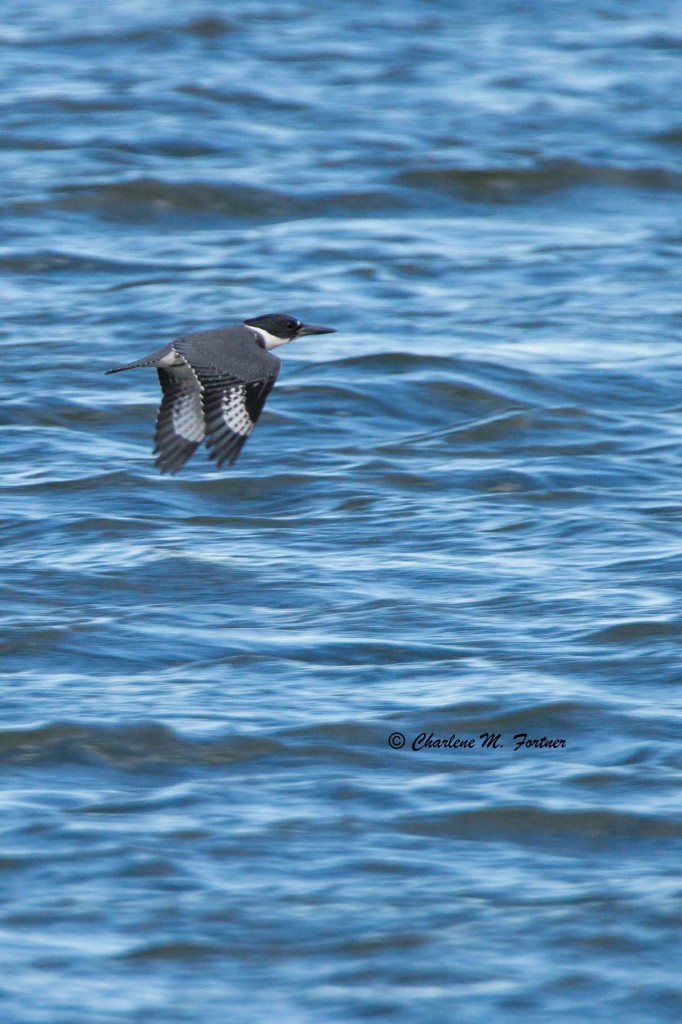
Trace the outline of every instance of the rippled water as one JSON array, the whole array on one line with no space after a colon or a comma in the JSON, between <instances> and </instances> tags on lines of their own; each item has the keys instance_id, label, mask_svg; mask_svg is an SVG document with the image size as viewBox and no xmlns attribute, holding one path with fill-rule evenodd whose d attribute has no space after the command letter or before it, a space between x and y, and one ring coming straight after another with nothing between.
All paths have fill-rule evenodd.
<instances>
[{"instance_id":1,"label":"rippled water","mask_svg":"<svg viewBox=\"0 0 682 1024\"><path fill-rule=\"evenodd\" d=\"M680 1022L680 599L682 188L682 16L673 3L399 0L383 5L266 0L24 4L8 0L0 33L3 407L0 482L3 500L2 879L2 1019L13 1024L144 1024L355 1021ZM177 478L160 477L150 455L158 388L152 371L105 379L105 368L147 353L178 334L281 308L339 330L283 349L283 373L235 469L215 472L201 450ZM566 744L527 748L524 738Z\"/></svg>"}]
</instances>

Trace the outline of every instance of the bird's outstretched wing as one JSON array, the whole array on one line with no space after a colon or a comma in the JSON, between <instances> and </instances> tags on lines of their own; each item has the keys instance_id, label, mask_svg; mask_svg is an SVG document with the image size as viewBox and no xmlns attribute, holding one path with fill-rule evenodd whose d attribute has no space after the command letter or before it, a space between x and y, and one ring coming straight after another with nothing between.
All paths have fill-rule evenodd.
<instances>
[{"instance_id":1,"label":"bird's outstretched wing","mask_svg":"<svg viewBox=\"0 0 682 1024\"><path fill-rule=\"evenodd\" d=\"M156 368L163 393L156 421L155 442L156 466L163 472L175 473L183 466L204 438L206 433L202 400L202 387L194 371L185 361L170 368Z\"/></svg>"},{"instance_id":2,"label":"bird's outstretched wing","mask_svg":"<svg viewBox=\"0 0 682 1024\"><path fill-rule=\"evenodd\" d=\"M203 404L206 435L206 444L210 457L220 468L226 461L229 466L235 462L244 444L254 427L277 377L277 369L269 376L261 380L246 382L216 370L209 371L203 368L196 372L203 388Z\"/></svg>"},{"instance_id":3,"label":"bird's outstretched wing","mask_svg":"<svg viewBox=\"0 0 682 1024\"><path fill-rule=\"evenodd\" d=\"M234 463L258 419L267 397L277 378L281 364L279 359L260 344L253 331L243 326L188 335L173 342L174 351L186 364L195 381L195 391L192 398L192 427L181 432L188 446L190 442L196 446L203 438L196 426L199 403L202 411L202 424L209 456L219 466ZM187 446L183 462L192 453Z\"/></svg>"}]
</instances>

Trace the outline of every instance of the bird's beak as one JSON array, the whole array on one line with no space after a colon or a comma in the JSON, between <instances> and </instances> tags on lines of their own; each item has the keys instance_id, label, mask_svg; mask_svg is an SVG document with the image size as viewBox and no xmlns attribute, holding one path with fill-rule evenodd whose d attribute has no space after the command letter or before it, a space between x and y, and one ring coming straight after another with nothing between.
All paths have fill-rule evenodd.
<instances>
[{"instance_id":1,"label":"bird's beak","mask_svg":"<svg viewBox=\"0 0 682 1024\"><path fill-rule=\"evenodd\" d=\"M296 336L300 337L308 335L316 335L330 333L335 333L336 329L327 327L303 324L299 329Z\"/></svg>"}]
</instances>

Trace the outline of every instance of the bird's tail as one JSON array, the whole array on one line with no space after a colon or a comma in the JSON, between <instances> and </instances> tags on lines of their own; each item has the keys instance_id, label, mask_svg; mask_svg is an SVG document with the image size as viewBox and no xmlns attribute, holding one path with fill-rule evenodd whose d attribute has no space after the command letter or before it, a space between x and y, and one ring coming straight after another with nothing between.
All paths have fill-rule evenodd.
<instances>
[{"instance_id":1,"label":"bird's tail","mask_svg":"<svg viewBox=\"0 0 682 1024\"><path fill-rule=\"evenodd\" d=\"M155 364L143 359L144 360L139 360L105 371L105 374L111 374L135 368L150 366Z\"/></svg>"}]
</instances>

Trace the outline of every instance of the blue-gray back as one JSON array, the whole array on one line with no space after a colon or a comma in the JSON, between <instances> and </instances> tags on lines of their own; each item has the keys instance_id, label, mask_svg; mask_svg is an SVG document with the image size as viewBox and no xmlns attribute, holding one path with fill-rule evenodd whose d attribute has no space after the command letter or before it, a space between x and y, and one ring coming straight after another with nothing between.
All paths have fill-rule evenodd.
<instances>
[{"instance_id":1,"label":"blue-gray back","mask_svg":"<svg viewBox=\"0 0 682 1024\"><path fill-rule=\"evenodd\" d=\"M198 370L204 369L224 372L247 383L260 381L277 376L281 363L279 358L266 350L260 343L254 332L243 326L238 326L197 332L183 336L172 343L177 352L188 360L191 366Z\"/></svg>"}]
</instances>

